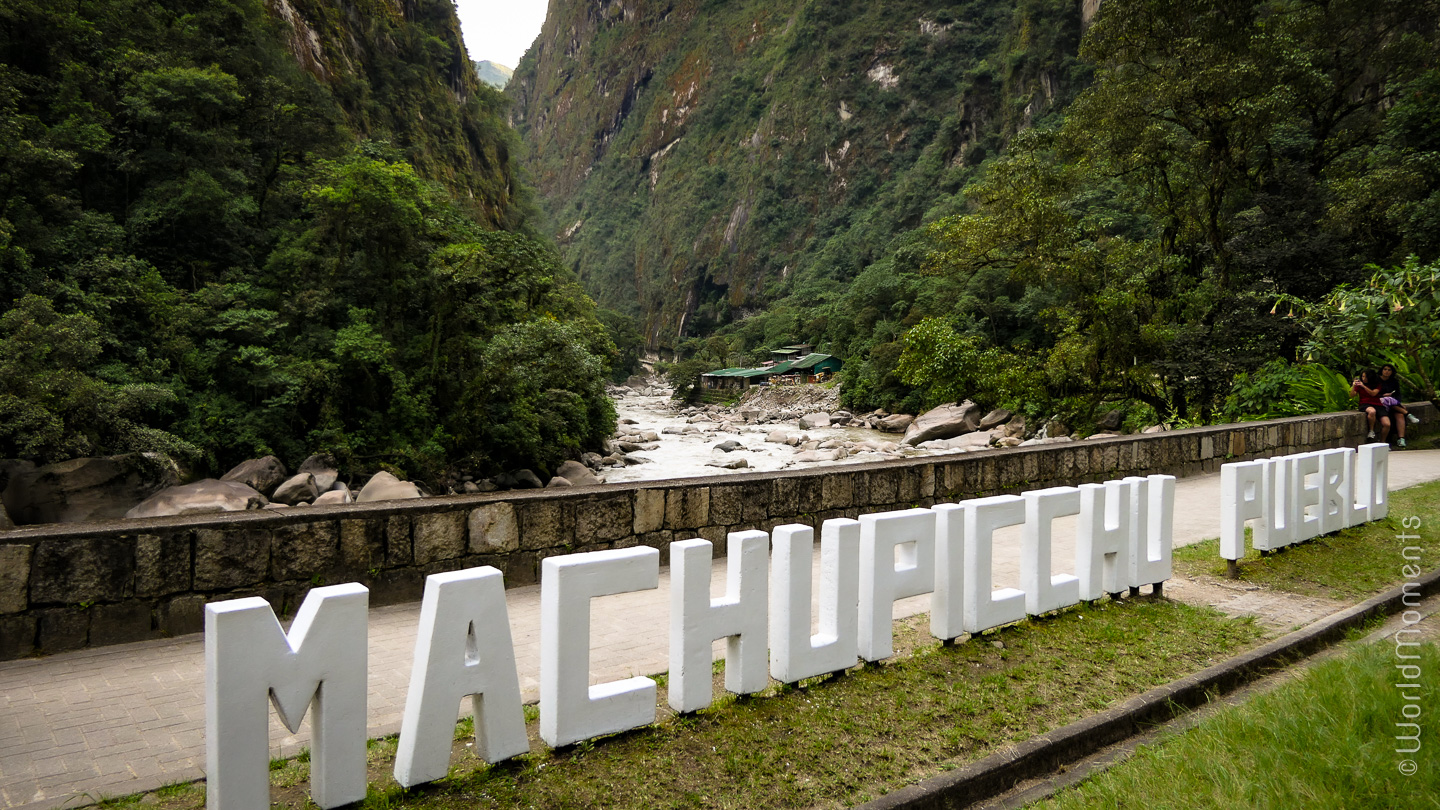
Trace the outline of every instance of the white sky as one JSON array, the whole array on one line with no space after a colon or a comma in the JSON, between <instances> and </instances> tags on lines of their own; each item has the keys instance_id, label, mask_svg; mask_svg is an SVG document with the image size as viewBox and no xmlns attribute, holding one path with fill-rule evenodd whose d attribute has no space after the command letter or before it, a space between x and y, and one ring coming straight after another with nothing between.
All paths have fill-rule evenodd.
<instances>
[{"instance_id":1,"label":"white sky","mask_svg":"<svg viewBox=\"0 0 1440 810\"><path fill-rule=\"evenodd\" d=\"M463 35L470 58L475 61L489 60L513 69L539 33L546 15L548 0L456 0Z\"/></svg>"}]
</instances>

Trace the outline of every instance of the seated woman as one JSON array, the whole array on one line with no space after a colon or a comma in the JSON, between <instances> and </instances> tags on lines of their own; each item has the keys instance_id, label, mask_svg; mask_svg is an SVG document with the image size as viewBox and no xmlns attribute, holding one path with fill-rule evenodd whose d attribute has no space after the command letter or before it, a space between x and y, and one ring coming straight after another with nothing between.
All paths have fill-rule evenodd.
<instances>
[{"instance_id":1,"label":"seated woman","mask_svg":"<svg viewBox=\"0 0 1440 810\"><path fill-rule=\"evenodd\" d=\"M1379 441L1384 442L1387 438L1391 421L1388 410L1381 402L1380 385L1380 374L1372 369L1366 369L1361 375L1356 377L1352 384L1352 391L1359 399L1359 410L1366 414L1368 426L1367 440L1373 441L1377 440L1376 427L1378 421L1380 428Z\"/></svg>"},{"instance_id":2,"label":"seated woman","mask_svg":"<svg viewBox=\"0 0 1440 810\"><path fill-rule=\"evenodd\" d=\"M1397 433L1397 447L1406 448L1405 432L1407 423L1416 425L1420 420L1412 414L1401 404L1396 404L1389 407L1389 411ZM1394 366L1390 364L1384 364L1380 370L1380 384L1379 388L1382 400L1386 397L1393 397L1398 403L1403 401L1400 396L1399 383Z\"/></svg>"}]
</instances>

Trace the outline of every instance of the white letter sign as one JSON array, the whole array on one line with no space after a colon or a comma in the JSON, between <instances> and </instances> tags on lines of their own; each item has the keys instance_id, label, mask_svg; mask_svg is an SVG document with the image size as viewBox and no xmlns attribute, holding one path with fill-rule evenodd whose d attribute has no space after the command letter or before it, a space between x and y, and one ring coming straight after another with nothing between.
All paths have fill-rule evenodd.
<instances>
[{"instance_id":1,"label":"white letter sign","mask_svg":"<svg viewBox=\"0 0 1440 810\"><path fill-rule=\"evenodd\" d=\"M893 608L895 600L934 591L935 579L935 541L936 513L928 509L906 510L861 516L858 653L866 661L878 661L893 655Z\"/></svg>"},{"instance_id":2,"label":"white letter sign","mask_svg":"<svg viewBox=\"0 0 1440 810\"><path fill-rule=\"evenodd\" d=\"M626 730L654 722L656 683L643 676L588 687L590 651L590 598L658 587L659 551L646 546L546 558L542 562L541 603L541 673L540 734L552 748L567 745L589 738Z\"/></svg>"},{"instance_id":3,"label":"white letter sign","mask_svg":"<svg viewBox=\"0 0 1440 810\"><path fill-rule=\"evenodd\" d=\"M774 555L772 563L770 629L772 678L785 683L793 683L806 678L846 669L854 665L857 659L858 564L861 524L852 519L832 519L822 523L819 633L811 636L811 561L813 557L813 529L799 524L776 527L773 533Z\"/></svg>"},{"instance_id":4,"label":"white letter sign","mask_svg":"<svg viewBox=\"0 0 1440 810\"><path fill-rule=\"evenodd\" d=\"M768 684L767 651L769 536L761 530L729 533L725 598L710 599L712 544L700 538L670 544L671 582L669 705L679 712L696 712L712 703L712 641L727 637L725 688L740 695L762 691Z\"/></svg>"},{"instance_id":5,"label":"white letter sign","mask_svg":"<svg viewBox=\"0 0 1440 810\"><path fill-rule=\"evenodd\" d=\"M207 806L210 810L268 810L270 804L268 716L264 704L268 695L285 727L295 733L313 699L311 774L311 795L318 806L329 809L365 799L367 789L366 762L368 589L352 583L312 589L303 602L287 637L265 598L253 597L210 604L205 607Z\"/></svg>"}]
</instances>

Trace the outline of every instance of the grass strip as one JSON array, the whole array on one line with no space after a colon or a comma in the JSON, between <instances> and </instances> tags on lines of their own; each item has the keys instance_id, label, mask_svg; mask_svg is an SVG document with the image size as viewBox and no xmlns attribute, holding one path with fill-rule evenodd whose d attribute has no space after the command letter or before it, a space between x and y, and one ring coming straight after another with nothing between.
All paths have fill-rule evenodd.
<instances>
[{"instance_id":1,"label":"grass strip","mask_svg":"<svg viewBox=\"0 0 1440 810\"><path fill-rule=\"evenodd\" d=\"M1409 809L1440 807L1440 760L1429 743L1413 754L1396 753L1412 744L1395 740L1397 722L1409 722L1401 712L1406 703L1429 709L1440 704L1440 648L1431 642L1418 648L1421 659L1402 662L1418 666L1423 675L1415 689L1399 689L1395 684L1410 682L1401 676L1393 642L1362 645L1345 656L1317 664L1294 681L1241 706L1225 709L1183 734L1139 750L1129 760L1031 807L1049 810L1102 807L1131 808L1337 808L1352 807ZM1411 776L1400 772L1408 760L1417 766ZM1418 721L1423 727L1434 722L1422 716Z\"/></svg>"},{"instance_id":2,"label":"grass strip","mask_svg":"<svg viewBox=\"0 0 1440 810\"><path fill-rule=\"evenodd\" d=\"M476 808L665 807L744 808L782 806L843 807L872 798L1066 724L1226 658L1255 641L1262 631L1250 621L1230 619L1213 610L1164 601L1135 600L1084 605L1047 617L1032 619L957 645L941 645L928 637L924 616L897 624L897 647L909 654L795 688L776 684L757 697L721 697L712 708L690 716L667 714L653 726L555 751L539 743L532 720L532 753L506 763L486 767L458 737L450 777L406 792L391 779L395 739L372 742L368 808ZM305 807L308 764L298 758L272 765L272 807ZM203 804L203 788L165 798L136 796L108 802L117 809L142 801L145 806L181 810Z\"/></svg>"},{"instance_id":3,"label":"grass strip","mask_svg":"<svg viewBox=\"0 0 1440 810\"><path fill-rule=\"evenodd\" d=\"M1411 518L1410 526L1440 527L1440 481L1392 492L1389 514L1385 519L1346 529L1262 557L1252 548L1239 563L1242 580L1280 591L1353 602L1373 595L1406 580L1401 568L1407 563L1400 552L1408 545L1417 545L1396 538L1402 534L1416 534L1401 523ZM1177 576L1225 578L1226 564L1219 554L1219 539L1210 539L1174 550L1175 572ZM1422 560L1413 564L1426 571L1436 568L1433 543Z\"/></svg>"}]
</instances>

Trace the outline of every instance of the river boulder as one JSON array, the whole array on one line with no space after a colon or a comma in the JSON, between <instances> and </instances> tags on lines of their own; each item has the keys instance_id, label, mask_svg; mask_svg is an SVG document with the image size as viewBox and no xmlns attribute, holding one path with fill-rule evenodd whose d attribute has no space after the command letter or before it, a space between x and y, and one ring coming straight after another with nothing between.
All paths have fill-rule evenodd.
<instances>
[{"instance_id":1,"label":"river boulder","mask_svg":"<svg viewBox=\"0 0 1440 810\"><path fill-rule=\"evenodd\" d=\"M321 493L313 473L303 472L292 476L276 487L271 497L271 501L287 504L293 506L303 502L310 502L315 500Z\"/></svg>"},{"instance_id":2,"label":"river boulder","mask_svg":"<svg viewBox=\"0 0 1440 810\"><path fill-rule=\"evenodd\" d=\"M242 462L220 477L220 481L236 481L247 485L263 494L272 492L288 475L285 465L275 455L269 455L259 459L253 459Z\"/></svg>"},{"instance_id":3,"label":"river boulder","mask_svg":"<svg viewBox=\"0 0 1440 810\"><path fill-rule=\"evenodd\" d=\"M554 475L564 479L574 486L589 486L603 483L591 470L587 465L576 461L564 461L557 469Z\"/></svg>"},{"instance_id":4,"label":"river boulder","mask_svg":"<svg viewBox=\"0 0 1440 810\"><path fill-rule=\"evenodd\" d=\"M130 453L116 456L74 459L13 473L5 493L5 500L11 519L18 524L92 522L124 517L128 511L147 498L178 483L178 472L174 462L157 453Z\"/></svg>"},{"instance_id":5,"label":"river boulder","mask_svg":"<svg viewBox=\"0 0 1440 810\"><path fill-rule=\"evenodd\" d=\"M876 423L876 427L883 432L902 433L907 430L917 417L907 414L893 414L879 419Z\"/></svg>"},{"instance_id":6,"label":"river boulder","mask_svg":"<svg viewBox=\"0 0 1440 810\"><path fill-rule=\"evenodd\" d=\"M376 501L422 498L417 486L411 482L400 480L388 472L382 471L375 474L360 491L355 501L359 503Z\"/></svg>"},{"instance_id":7,"label":"river boulder","mask_svg":"<svg viewBox=\"0 0 1440 810\"><path fill-rule=\"evenodd\" d=\"M916 446L926 441L947 439L979 430L981 415L979 406L967 399L964 403L953 403L940 406L919 416L908 428L901 442L904 446Z\"/></svg>"},{"instance_id":8,"label":"river boulder","mask_svg":"<svg viewBox=\"0 0 1440 810\"><path fill-rule=\"evenodd\" d=\"M814 412L801 417L799 421L799 426L801 430L809 430L828 427L832 424L832 418L831 414L823 412Z\"/></svg>"},{"instance_id":9,"label":"river boulder","mask_svg":"<svg viewBox=\"0 0 1440 810\"><path fill-rule=\"evenodd\" d=\"M153 495L126 512L125 518L149 518L182 515L193 515L243 511L264 508L270 503L262 494L249 485L236 481L206 479L185 485L169 487Z\"/></svg>"}]
</instances>

